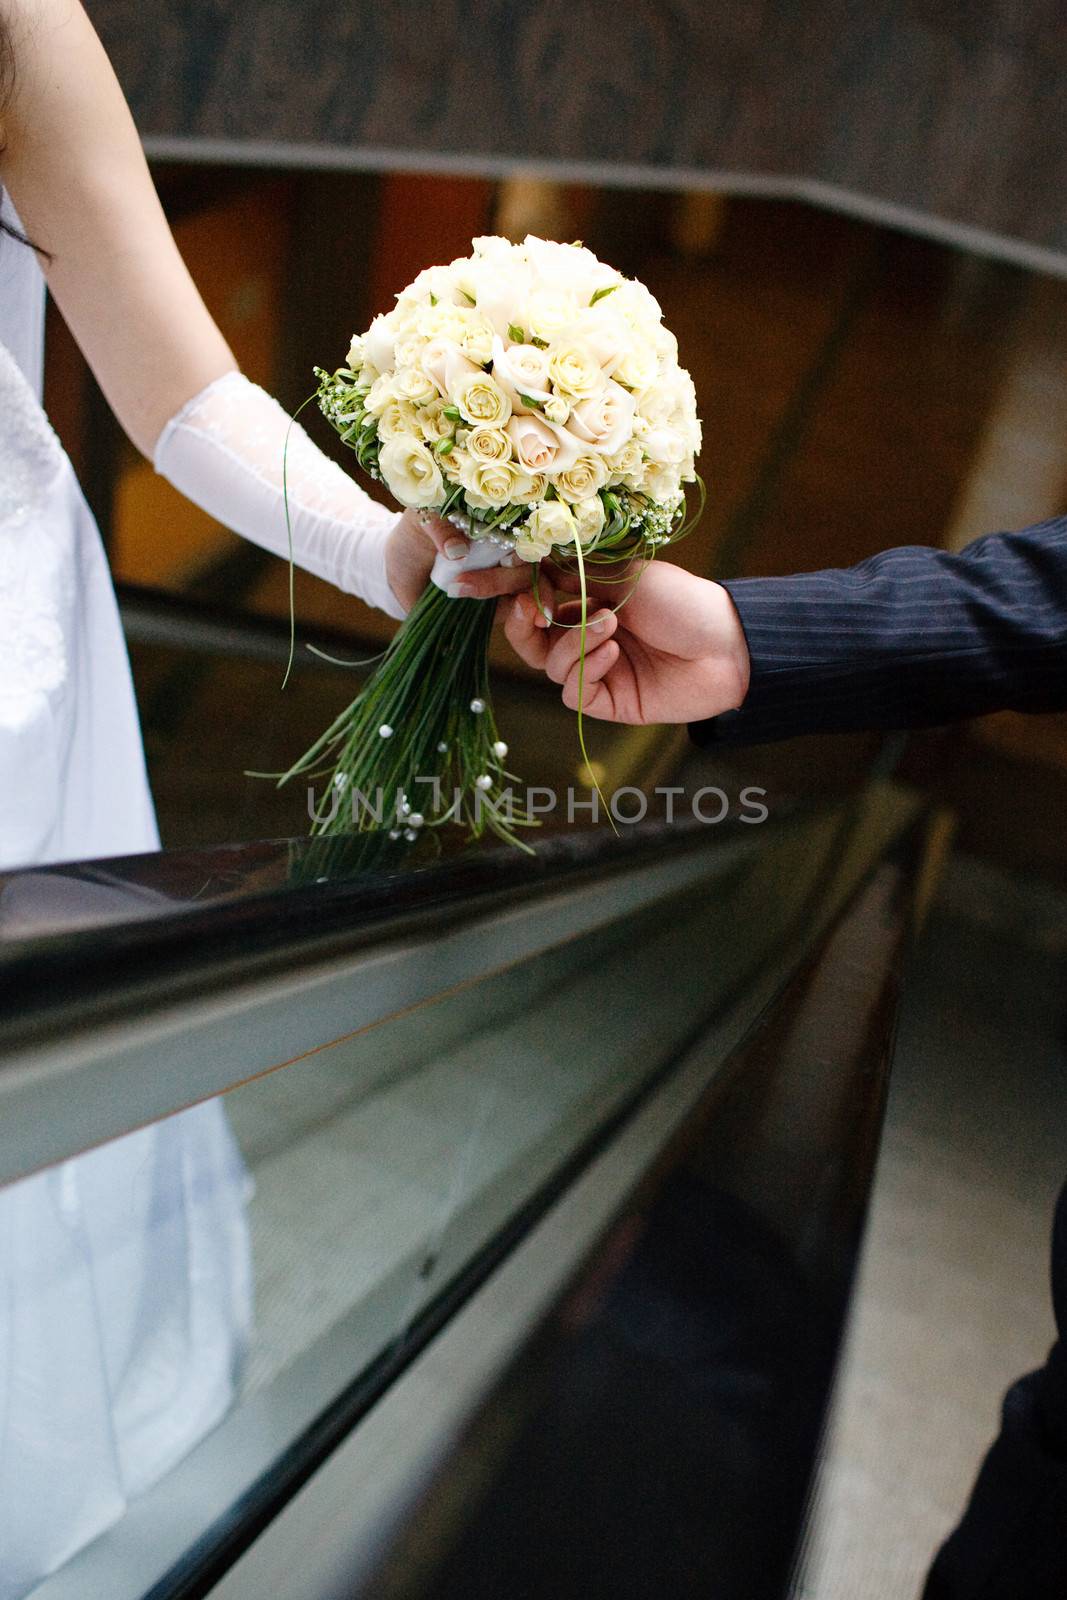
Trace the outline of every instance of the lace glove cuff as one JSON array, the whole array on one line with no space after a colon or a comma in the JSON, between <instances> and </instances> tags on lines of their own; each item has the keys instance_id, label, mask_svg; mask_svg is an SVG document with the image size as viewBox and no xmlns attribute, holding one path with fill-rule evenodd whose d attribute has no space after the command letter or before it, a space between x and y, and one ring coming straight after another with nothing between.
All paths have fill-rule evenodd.
<instances>
[{"instance_id":1,"label":"lace glove cuff","mask_svg":"<svg viewBox=\"0 0 1067 1600\"><path fill-rule=\"evenodd\" d=\"M164 427L153 454L156 471L217 520L267 550L288 560L289 549L283 488L284 459L293 555L296 564L399 619L406 613L388 584L385 563L386 540L399 515L376 503L335 463L322 453L299 424L294 424L276 401L236 370L214 381L190 401Z\"/></svg>"}]
</instances>

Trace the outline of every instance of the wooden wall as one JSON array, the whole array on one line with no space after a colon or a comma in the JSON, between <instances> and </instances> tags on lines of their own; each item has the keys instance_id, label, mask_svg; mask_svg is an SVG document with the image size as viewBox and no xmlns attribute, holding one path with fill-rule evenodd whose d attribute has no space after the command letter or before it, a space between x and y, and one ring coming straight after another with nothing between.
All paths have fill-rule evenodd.
<instances>
[{"instance_id":1,"label":"wooden wall","mask_svg":"<svg viewBox=\"0 0 1067 1600\"><path fill-rule=\"evenodd\" d=\"M1062 0L711 0L540 0L520 5L510 0L383 0L86 0L151 147L178 152L183 141L296 146L307 156L400 168L432 161L502 170L522 161L575 168L600 167L610 176L794 193L832 204L874 205L912 225L975 229L1012 244L1037 263L1067 272L1067 18Z\"/></svg>"}]
</instances>

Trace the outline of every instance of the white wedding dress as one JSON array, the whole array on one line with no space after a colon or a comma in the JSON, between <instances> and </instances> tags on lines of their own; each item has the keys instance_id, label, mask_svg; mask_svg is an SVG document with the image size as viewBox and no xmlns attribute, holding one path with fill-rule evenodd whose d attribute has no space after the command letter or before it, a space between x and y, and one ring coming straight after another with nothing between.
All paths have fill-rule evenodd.
<instances>
[{"instance_id":1,"label":"white wedding dress","mask_svg":"<svg viewBox=\"0 0 1067 1600\"><path fill-rule=\"evenodd\" d=\"M15 1600L121 1516L130 1499L164 1475L227 1411L250 1327L251 1302L245 1171L219 1102L201 1106L0 1191L0 1600ZM40 407L44 285L31 250L0 237L0 871L37 863L152 851L159 847L126 651L101 540L67 460Z\"/></svg>"}]
</instances>

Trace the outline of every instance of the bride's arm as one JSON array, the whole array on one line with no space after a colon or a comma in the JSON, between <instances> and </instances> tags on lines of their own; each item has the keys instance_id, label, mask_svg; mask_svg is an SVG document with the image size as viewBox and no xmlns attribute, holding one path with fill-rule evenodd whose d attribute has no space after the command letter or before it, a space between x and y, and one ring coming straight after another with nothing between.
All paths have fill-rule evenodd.
<instances>
[{"instance_id":1,"label":"bride's arm","mask_svg":"<svg viewBox=\"0 0 1067 1600\"><path fill-rule=\"evenodd\" d=\"M11 30L15 68L13 93L0 114L0 173L30 238L52 256L44 263L50 289L120 423L136 446L185 493L237 531L284 556L289 546L281 490L282 449L289 420L272 399L238 374L232 353L210 315L176 247L151 179L133 121L107 57L78 0L1 0ZM436 549L459 537L449 525L431 520L424 532L410 512L401 517L374 502L296 427L290 442L289 493L294 555L300 564L399 616L414 600L427 578ZM522 573L499 569L500 593L526 582Z\"/></svg>"}]
</instances>

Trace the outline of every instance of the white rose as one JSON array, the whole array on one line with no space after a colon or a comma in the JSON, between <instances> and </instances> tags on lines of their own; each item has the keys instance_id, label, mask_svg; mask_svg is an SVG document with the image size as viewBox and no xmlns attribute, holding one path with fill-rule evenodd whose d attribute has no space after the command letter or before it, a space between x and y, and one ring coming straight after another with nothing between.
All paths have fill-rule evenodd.
<instances>
[{"instance_id":1,"label":"white rose","mask_svg":"<svg viewBox=\"0 0 1067 1600\"><path fill-rule=\"evenodd\" d=\"M519 463L527 472L552 474L569 469L581 452L581 444L564 429L534 414L511 417L507 427Z\"/></svg>"},{"instance_id":2,"label":"white rose","mask_svg":"<svg viewBox=\"0 0 1067 1600\"><path fill-rule=\"evenodd\" d=\"M596 356L584 343L571 339L560 339L553 343L549 350L548 373L556 391L573 403L597 394L603 389L606 380Z\"/></svg>"},{"instance_id":3,"label":"white rose","mask_svg":"<svg viewBox=\"0 0 1067 1600\"><path fill-rule=\"evenodd\" d=\"M388 373L376 377L367 392L364 404L367 410L376 416L380 414L388 403L398 397L394 381L394 374Z\"/></svg>"},{"instance_id":4,"label":"white rose","mask_svg":"<svg viewBox=\"0 0 1067 1600\"><path fill-rule=\"evenodd\" d=\"M662 323L662 310L658 302L645 285L636 280L623 279L610 297L613 312L624 318L631 327L651 331L651 325Z\"/></svg>"},{"instance_id":5,"label":"white rose","mask_svg":"<svg viewBox=\"0 0 1067 1600\"><path fill-rule=\"evenodd\" d=\"M522 252L539 280L547 288L576 296L586 305L597 290L618 281L618 274L599 260L591 251L581 246L544 240L529 234L523 242Z\"/></svg>"},{"instance_id":6,"label":"white rose","mask_svg":"<svg viewBox=\"0 0 1067 1600\"><path fill-rule=\"evenodd\" d=\"M476 256L498 267L509 268L513 265L513 257L518 256L518 248L508 239L502 236L487 235L475 237L471 246Z\"/></svg>"},{"instance_id":7,"label":"white rose","mask_svg":"<svg viewBox=\"0 0 1067 1600\"><path fill-rule=\"evenodd\" d=\"M648 390L655 382L658 374L658 359L652 344L636 335L631 341L614 370L613 377L632 391Z\"/></svg>"},{"instance_id":8,"label":"white rose","mask_svg":"<svg viewBox=\"0 0 1067 1600\"><path fill-rule=\"evenodd\" d=\"M545 401L549 399L548 376L548 357L546 351L530 344L515 344L506 348L502 339L497 335L492 344L492 375L508 394L514 409L528 409L521 400L521 394L538 401Z\"/></svg>"},{"instance_id":9,"label":"white rose","mask_svg":"<svg viewBox=\"0 0 1067 1600\"><path fill-rule=\"evenodd\" d=\"M418 336L431 341L443 339L459 346L463 338L464 326L464 307L450 303L441 303L437 305L423 304L417 310L415 325Z\"/></svg>"},{"instance_id":10,"label":"white rose","mask_svg":"<svg viewBox=\"0 0 1067 1600\"><path fill-rule=\"evenodd\" d=\"M607 480L608 471L602 455L586 454L578 457L569 469L555 473L554 478L558 492L571 503L592 498Z\"/></svg>"},{"instance_id":11,"label":"white rose","mask_svg":"<svg viewBox=\"0 0 1067 1600\"><path fill-rule=\"evenodd\" d=\"M681 476L678 466L659 464L651 461L646 463L642 492L661 504L668 504L677 499L681 492Z\"/></svg>"},{"instance_id":12,"label":"white rose","mask_svg":"<svg viewBox=\"0 0 1067 1600\"><path fill-rule=\"evenodd\" d=\"M578 304L573 295L562 289L536 288L527 297L522 315L518 322L531 338L536 337L549 344L566 332L574 322L578 313Z\"/></svg>"},{"instance_id":13,"label":"white rose","mask_svg":"<svg viewBox=\"0 0 1067 1600\"><path fill-rule=\"evenodd\" d=\"M548 555L554 546L574 543L576 533L576 522L570 509L563 501L553 500L535 505L526 522L517 531L515 546L517 552L524 560L537 561Z\"/></svg>"},{"instance_id":14,"label":"white rose","mask_svg":"<svg viewBox=\"0 0 1067 1600\"><path fill-rule=\"evenodd\" d=\"M583 311L576 322L572 331L594 354L605 374L611 376L633 339L633 333L624 320L609 309L612 296L596 305Z\"/></svg>"},{"instance_id":15,"label":"white rose","mask_svg":"<svg viewBox=\"0 0 1067 1600\"><path fill-rule=\"evenodd\" d=\"M646 432L641 442L646 456L657 466L663 465L678 466L685 458L688 452L686 440L678 430L666 425L660 425Z\"/></svg>"},{"instance_id":16,"label":"white rose","mask_svg":"<svg viewBox=\"0 0 1067 1600\"><path fill-rule=\"evenodd\" d=\"M444 397L450 398L453 390L464 375L480 374L480 369L464 355L454 341L442 338L428 342L422 354L422 367Z\"/></svg>"},{"instance_id":17,"label":"white rose","mask_svg":"<svg viewBox=\"0 0 1067 1600\"><path fill-rule=\"evenodd\" d=\"M546 419L559 425L566 424L571 413L571 408L567 400L559 395L553 395L544 403L543 410Z\"/></svg>"},{"instance_id":18,"label":"white rose","mask_svg":"<svg viewBox=\"0 0 1067 1600\"><path fill-rule=\"evenodd\" d=\"M575 406L569 421L569 430L597 451L610 456L622 449L632 433L635 410L633 397L617 383L609 379L599 394L581 401Z\"/></svg>"},{"instance_id":19,"label":"white rose","mask_svg":"<svg viewBox=\"0 0 1067 1600\"><path fill-rule=\"evenodd\" d=\"M347 353L346 362L348 369L355 373L359 372L365 359L364 337L356 334L352 339Z\"/></svg>"},{"instance_id":20,"label":"white rose","mask_svg":"<svg viewBox=\"0 0 1067 1600\"><path fill-rule=\"evenodd\" d=\"M465 419L473 425L483 424L501 425L507 422L512 412L511 401L501 387L490 374L475 368L471 372L462 374L450 388L450 397Z\"/></svg>"},{"instance_id":21,"label":"white rose","mask_svg":"<svg viewBox=\"0 0 1067 1600\"><path fill-rule=\"evenodd\" d=\"M398 298L398 305L406 302L425 303L432 298L439 302L452 304L454 296L454 286L449 268L438 264L424 269L419 273L413 282Z\"/></svg>"},{"instance_id":22,"label":"white rose","mask_svg":"<svg viewBox=\"0 0 1067 1600\"><path fill-rule=\"evenodd\" d=\"M493 325L480 311L462 307L455 311L456 340L465 355L477 365L483 365L490 360L495 332Z\"/></svg>"},{"instance_id":23,"label":"white rose","mask_svg":"<svg viewBox=\"0 0 1067 1600\"><path fill-rule=\"evenodd\" d=\"M416 508L436 507L442 503L445 494L443 477L435 458L422 442L410 437L396 437L384 443L379 450L379 469L386 486L397 501L406 506Z\"/></svg>"},{"instance_id":24,"label":"white rose","mask_svg":"<svg viewBox=\"0 0 1067 1600\"><path fill-rule=\"evenodd\" d=\"M590 544L603 529L606 518L603 502L597 493L572 505L572 510L575 520L577 542L584 546Z\"/></svg>"},{"instance_id":25,"label":"white rose","mask_svg":"<svg viewBox=\"0 0 1067 1600\"><path fill-rule=\"evenodd\" d=\"M363 339L364 357L381 373L388 373L394 371L395 355L396 331L389 315L378 315L372 322Z\"/></svg>"},{"instance_id":26,"label":"white rose","mask_svg":"<svg viewBox=\"0 0 1067 1600\"><path fill-rule=\"evenodd\" d=\"M669 417L677 404L676 392L672 384L658 378L650 385L637 391L634 396L635 407L640 416L650 425L658 423Z\"/></svg>"}]
</instances>

